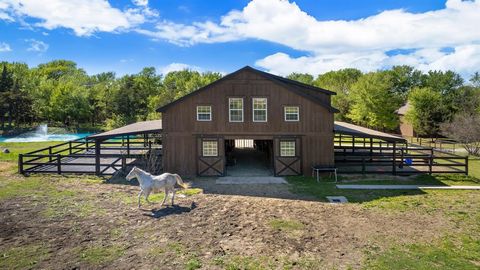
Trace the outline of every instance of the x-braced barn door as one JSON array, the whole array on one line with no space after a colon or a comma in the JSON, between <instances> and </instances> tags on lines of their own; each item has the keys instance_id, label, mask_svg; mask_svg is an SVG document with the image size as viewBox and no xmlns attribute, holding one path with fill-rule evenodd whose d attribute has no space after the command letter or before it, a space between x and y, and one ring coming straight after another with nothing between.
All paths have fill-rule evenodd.
<instances>
[{"instance_id":1,"label":"x-braced barn door","mask_svg":"<svg viewBox=\"0 0 480 270\"><path fill-rule=\"evenodd\" d=\"M301 141L301 137L280 137L274 139L274 163L275 175L277 176L302 175Z\"/></svg>"},{"instance_id":2,"label":"x-braced barn door","mask_svg":"<svg viewBox=\"0 0 480 270\"><path fill-rule=\"evenodd\" d=\"M202 176L224 176L225 168L224 139L216 137L198 137L197 140L197 175Z\"/></svg>"}]
</instances>

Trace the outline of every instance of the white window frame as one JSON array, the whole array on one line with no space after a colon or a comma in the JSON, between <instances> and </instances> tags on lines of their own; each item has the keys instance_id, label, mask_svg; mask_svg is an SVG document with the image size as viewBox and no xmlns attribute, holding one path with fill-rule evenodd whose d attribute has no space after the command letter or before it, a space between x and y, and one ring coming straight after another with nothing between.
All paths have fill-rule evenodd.
<instances>
[{"instance_id":1,"label":"white window frame","mask_svg":"<svg viewBox=\"0 0 480 270\"><path fill-rule=\"evenodd\" d=\"M198 105L196 108L197 117L197 121L212 121L212 106L208 105ZM207 107L211 110L208 113L204 112L200 113L199 110L202 107ZM209 115L209 119L201 119L199 118L199 114L207 114Z\"/></svg>"},{"instance_id":2,"label":"white window frame","mask_svg":"<svg viewBox=\"0 0 480 270\"><path fill-rule=\"evenodd\" d=\"M255 122L267 122L268 120L268 102L267 98L262 97L258 97L256 98L252 98L252 121ZM265 100L265 109L255 109L255 100ZM265 111L265 120L255 120L255 111Z\"/></svg>"},{"instance_id":3,"label":"white window frame","mask_svg":"<svg viewBox=\"0 0 480 270\"><path fill-rule=\"evenodd\" d=\"M202 142L202 156L207 157L218 157L218 141L216 140L205 140L203 141ZM209 145L209 144L213 144L210 146ZM216 147L210 147L213 146L213 145ZM211 151L213 152L208 152Z\"/></svg>"},{"instance_id":4,"label":"white window frame","mask_svg":"<svg viewBox=\"0 0 480 270\"><path fill-rule=\"evenodd\" d=\"M299 106L284 106L284 120L287 122L296 122L300 121L300 110ZM287 119L287 113L287 108L297 108L297 114L296 112L297 118L296 120ZM288 113L290 115L294 114L292 113Z\"/></svg>"},{"instance_id":5,"label":"white window frame","mask_svg":"<svg viewBox=\"0 0 480 270\"><path fill-rule=\"evenodd\" d=\"M244 98L242 97L231 97L233 98L229 98L228 106L229 116L229 122L244 122ZM232 100L241 100L242 108L240 109L231 109L231 104ZM236 110L237 111L241 110L241 114L242 118L241 120L232 120L232 113L231 115L232 110Z\"/></svg>"},{"instance_id":6,"label":"white window frame","mask_svg":"<svg viewBox=\"0 0 480 270\"><path fill-rule=\"evenodd\" d=\"M295 157L296 155L296 141L294 140L281 140L280 143L280 156L283 157ZM289 151L293 150L293 154L289 152ZM292 146L293 144L293 148L292 150ZM284 148L282 147L286 147L286 149ZM289 145L286 145L287 144Z\"/></svg>"}]
</instances>

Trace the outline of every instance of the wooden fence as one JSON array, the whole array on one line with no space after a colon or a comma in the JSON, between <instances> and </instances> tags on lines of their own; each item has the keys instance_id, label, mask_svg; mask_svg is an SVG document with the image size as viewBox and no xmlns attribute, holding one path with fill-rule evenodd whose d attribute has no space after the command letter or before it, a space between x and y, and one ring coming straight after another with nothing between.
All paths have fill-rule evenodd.
<instances>
[{"instance_id":1,"label":"wooden fence","mask_svg":"<svg viewBox=\"0 0 480 270\"><path fill-rule=\"evenodd\" d=\"M36 150L28 153L19 155L18 164L20 174L39 173L55 173L111 175L121 169L125 169L127 163L135 159L143 157L152 150L152 141L145 138L116 138L103 141L98 141L86 139L79 139Z\"/></svg>"},{"instance_id":2,"label":"wooden fence","mask_svg":"<svg viewBox=\"0 0 480 270\"><path fill-rule=\"evenodd\" d=\"M456 155L450 152L440 151L432 147L410 146L406 143L398 142L386 142L378 139L335 136L335 163L340 173L347 173L376 174L380 173L397 174L401 174L405 175L410 174L426 173L430 174L435 173L457 173L468 174L468 157Z\"/></svg>"}]
</instances>

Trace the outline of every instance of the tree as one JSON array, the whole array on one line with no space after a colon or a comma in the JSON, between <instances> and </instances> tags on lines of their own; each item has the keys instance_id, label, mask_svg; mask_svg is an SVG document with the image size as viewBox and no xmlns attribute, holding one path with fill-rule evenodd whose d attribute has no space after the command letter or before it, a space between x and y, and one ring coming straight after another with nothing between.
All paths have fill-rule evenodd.
<instances>
[{"instance_id":1,"label":"tree","mask_svg":"<svg viewBox=\"0 0 480 270\"><path fill-rule=\"evenodd\" d=\"M296 73L294 72L287 76L287 78L293 80L301 82L305 84L313 85L314 80L313 76L307 73Z\"/></svg>"},{"instance_id":2,"label":"tree","mask_svg":"<svg viewBox=\"0 0 480 270\"><path fill-rule=\"evenodd\" d=\"M474 114L466 112L462 112L457 114L453 117L452 121L442 124L441 129L443 134L461 143L468 153L476 156L480 155L480 115L477 113Z\"/></svg>"},{"instance_id":3,"label":"tree","mask_svg":"<svg viewBox=\"0 0 480 270\"><path fill-rule=\"evenodd\" d=\"M359 78L357 82L352 85L351 93L352 103L351 110L347 116L356 123L370 127L385 130L393 130L398 126L399 120L395 112L401 105L402 101L392 90L393 85L391 75L387 72L371 72Z\"/></svg>"},{"instance_id":4,"label":"tree","mask_svg":"<svg viewBox=\"0 0 480 270\"><path fill-rule=\"evenodd\" d=\"M411 123L417 134L424 136L433 136L438 134L440 125L445 119L445 115L446 109L443 104L442 95L437 91L435 91L430 88L415 88L410 93L408 99L411 106L410 110L407 112L406 117L407 121Z\"/></svg>"},{"instance_id":5,"label":"tree","mask_svg":"<svg viewBox=\"0 0 480 270\"><path fill-rule=\"evenodd\" d=\"M5 125L5 120L7 113L11 112L11 99L10 95L12 90L13 90L14 82L12 74L8 69L6 64L4 63L1 76L0 79L0 118L1 128L4 129Z\"/></svg>"},{"instance_id":6,"label":"tree","mask_svg":"<svg viewBox=\"0 0 480 270\"><path fill-rule=\"evenodd\" d=\"M421 71L417 70L410 66L404 65L400 66L393 66L391 70L389 71L392 77L393 88L392 89L393 93L399 96L405 101L410 90L415 87L420 87L422 84L422 75Z\"/></svg>"},{"instance_id":7,"label":"tree","mask_svg":"<svg viewBox=\"0 0 480 270\"><path fill-rule=\"evenodd\" d=\"M342 69L337 71L331 71L318 76L316 80L314 81L314 85L323 88L333 91L338 94L332 97L332 105L340 111L340 112L334 116L338 120L346 120L349 118L347 116L350 110L352 105L351 100L349 96L352 85L357 82L362 75L362 71L355 69L350 68L346 69Z\"/></svg>"}]
</instances>

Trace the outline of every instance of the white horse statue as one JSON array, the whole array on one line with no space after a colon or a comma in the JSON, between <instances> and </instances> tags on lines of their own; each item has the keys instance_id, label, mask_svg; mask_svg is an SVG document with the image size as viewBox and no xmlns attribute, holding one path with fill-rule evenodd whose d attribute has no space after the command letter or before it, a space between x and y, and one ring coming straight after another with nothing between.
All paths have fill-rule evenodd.
<instances>
[{"instance_id":1,"label":"white horse statue","mask_svg":"<svg viewBox=\"0 0 480 270\"><path fill-rule=\"evenodd\" d=\"M140 201L142 193L149 204L150 202L148 198L151 192L159 192L162 188L166 192L163 200L160 206L163 206L169 194L172 193L172 197L171 199L172 205L174 204L175 190L175 183L186 189L190 186L183 182L182 178L178 174L164 173L160 175L153 175L142 170L136 167L134 167L125 178L129 181L136 177L140 185L141 190L138 196L138 206L140 209Z\"/></svg>"}]
</instances>

